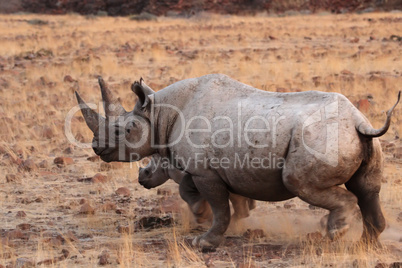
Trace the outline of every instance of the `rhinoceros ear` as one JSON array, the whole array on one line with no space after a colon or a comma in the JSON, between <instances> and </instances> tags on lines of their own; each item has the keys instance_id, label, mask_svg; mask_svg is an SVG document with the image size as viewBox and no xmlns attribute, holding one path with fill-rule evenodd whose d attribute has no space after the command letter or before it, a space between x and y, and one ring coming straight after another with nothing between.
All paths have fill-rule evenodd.
<instances>
[{"instance_id":1,"label":"rhinoceros ear","mask_svg":"<svg viewBox=\"0 0 402 268\"><path fill-rule=\"evenodd\" d=\"M145 109L151 102L151 96L155 93L150 87L145 84L142 78L141 77L140 81L136 81L132 84L131 88L133 92L137 95L139 100L138 100L141 106L141 107Z\"/></svg>"}]
</instances>

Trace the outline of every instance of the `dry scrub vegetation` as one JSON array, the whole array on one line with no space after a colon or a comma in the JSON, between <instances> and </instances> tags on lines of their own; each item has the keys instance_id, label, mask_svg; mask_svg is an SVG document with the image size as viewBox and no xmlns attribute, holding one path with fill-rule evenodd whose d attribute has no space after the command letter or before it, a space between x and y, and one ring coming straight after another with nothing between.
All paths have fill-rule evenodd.
<instances>
[{"instance_id":1,"label":"dry scrub vegetation","mask_svg":"<svg viewBox=\"0 0 402 268\"><path fill-rule=\"evenodd\" d=\"M226 243L215 252L203 253L189 246L190 238L202 232L207 227L194 225L185 205L178 196L176 186L170 183L149 192L137 183L137 166L123 163L106 164L97 159L91 149L84 149L71 145L65 135L65 117L76 102L72 92L78 89L86 101L96 103L101 100L96 77L102 75L128 110L134 106L135 98L129 88L130 84L141 77L156 91L178 80L213 73L224 73L240 81L264 90L289 92L310 90L333 91L344 94L378 127L384 123L384 111L391 107L402 84L401 38L395 35L402 33L402 15L380 13L360 15L322 15L276 18L263 16L241 17L207 15L185 20L164 18L149 22L138 22L123 18L67 16L0 15L0 243L0 267L48 266L53 267L90 267L100 265L126 267L211 267L375 267L385 267L402 259L401 225L402 183L401 179L402 155L402 118L400 105L395 111L390 130L382 139L386 160L381 198L388 225L381 237L384 248L376 251L354 244L361 232L361 221L357 215L355 225L343 240L329 244L320 234L320 219L327 211L314 208L297 199L280 203L259 202L248 218L229 228ZM92 138L79 111L73 116L72 129L77 140L89 142ZM136 221L151 215L165 218L168 226L147 231L137 229Z\"/></svg>"}]
</instances>

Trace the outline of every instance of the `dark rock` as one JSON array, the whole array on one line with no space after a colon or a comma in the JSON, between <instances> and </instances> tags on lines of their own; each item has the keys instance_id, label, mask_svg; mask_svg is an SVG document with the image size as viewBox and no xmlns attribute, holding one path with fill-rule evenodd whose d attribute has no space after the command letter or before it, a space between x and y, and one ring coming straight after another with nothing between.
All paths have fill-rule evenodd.
<instances>
[{"instance_id":1,"label":"dark rock","mask_svg":"<svg viewBox=\"0 0 402 268\"><path fill-rule=\"evenodd\" d=\"M6 233L6 237L11 240L14 239L21 239L25 237L22 231L18 229L13 230L9 231Z\"/></svg>"},{"instance_id":2,"label":"dark rock","mask_svg":"<svg viewBox=\"0 0 402 268\"><path fill-rule=\"evenodd\" d=\"M18 211L16 215L17 218L23 218L27 216L25 212L23 211Z\"/></svg>"},{"instance_id":3,"label":"dark rock","mask_svg":"<svg viewBox=\"0 0 402 268\"><path fill-rule=\"evenodd\" d=\"M129 189L125 187L121 187L119 188L114 192L117 194L117 195L127 197L131 196L131 193Z\"/></svg>"},{"instance_id":4,"label":"dark rock","mask_svg":"<svg viewBox=\"0 0 402 268\"><path fill-rule=\"evenodd\" d=\"M174 221L171 215L166 215L168 216L160 217L151 216L147 217L144 217L139 220L135 222L135 230L139 230L143 229L147 230L160 228L163 227L167 227L172 225Z\"/></svg>"},{"instance_id":5,"label":"dark rock","mask_svg":"<svg viewBox=\"0 0 402 268\"><path fill-rule=\"evenodd\" d=\"M109 257L110 259L110 255L108 251L105 250L98 256L99 260L98 265L103 266L109 264L110 264Z\"/></svg>"},{"instance_id":6,"label":"dark rock","mask_svg":"<svg viewBox=\"0 0 402 268\"><path fill-rule=\"evenodd\" d=\"M93 162L99 161L100 159L101 158L97 155L89 157L88 156L87 160Z\"/></svg>"},{"instance_id":7,"label":"dark rock","mask_svg":"<svg viewBox=\"0 0 402 268\"><path fill-rule=\"evenodd\" d=\"M318 232L309 233L306 235L306 239L312 242L317 242L322 240L323 239L323 235L320 232L316 231Z\"/></svg>"},{"instance_id":8,"label":"dark rock","mask_svg":"<svg viewBox=\"0 0 402 268\"><path fill-rule=\"evenodd\" d=\"M32 225L27 223L24 223L17 225L17 228L24 231L27 230L31 229Z\"/></svg>"},{"instance_id":9,"label":"dark rock","mask_svg":"<svg viewBox=\"0 0 402 268\"><path fill-rule=\"evenodd\" d=\"M73 79L70 75L66 75L63 80L64 82L68 82L73 83L71 82L75 82L77 81Z\"/></svg>"},{"instance_id":10,"label":"dark rock","mask_svg":"<svg viewBox=\"0 0 402 268\"><path fill-rule=\"evenodd\" d=\"M38 164L39 168L47 169L49 166L49 164L47 160L43 160Z\"/></svg>"},{"instance_id":11,"label":"dark rock","mask_svg":"<svg viewBox=\"0 0 402 268\"><path fill-rule=\"evenodd\" d=\"M294 205L293 206L292 201L288 201L290 202L286 202L284 205L284 208L287 209L289 209L293 207Z\"/></svg>"},{"instance_id":12,"label":"dark rock","mask_svg":"<svg viewBox=\"0 0 402 268\"><path fill-rule=\"evenodd\" d=\"M21 169L29 172L35 171L37 170L37 166L33 160L32 159L28 159L24 161L23 161L21 165L20 166Z\"/></svg>"},{"instance_id":13,"label":"dark rock","mask_svg":"<svg viewBox=\"0 0 402 268\"><path fill-rule=\"evenodd\" d=\"M55 164L59 167L61 167L75 163L74 162L74 160L70 157L56 157L54 160L54 164Z\"/></svg>"},{"instance_id":14,"label":"dark rock","mask_svg":"<svg viewBox=\"0 0 402 268\"><path fill-rule=\"evenodd\" d=\"M88 203L84 203L81 207L79 213L82 214L91 215L95 214L95 209L91 207Z\"/></svg>"},{"instance_id":15,"label":"dark rock","mask_svg":"<svg viewBox=\"0 0 402 268\"><path fill-rule=\"evenodd\" d=\"M17 176L14 174L7 174L6 177L6 182L8 182L8 183L17 181Z\"/></svg>"}]
</instances>

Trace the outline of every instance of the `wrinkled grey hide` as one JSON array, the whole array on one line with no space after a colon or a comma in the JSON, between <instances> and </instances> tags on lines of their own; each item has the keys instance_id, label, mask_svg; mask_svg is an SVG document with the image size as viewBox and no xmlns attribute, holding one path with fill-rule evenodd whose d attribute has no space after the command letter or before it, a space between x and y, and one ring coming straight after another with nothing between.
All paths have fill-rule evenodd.
<instances>
[{"instance_id":1,"label":"wrinkled grey hide","mask_svg":"<svg viewBox=\"0 0 402 268\"><path fill-rule=\"evenodd\" d=\"M385 125L379 129L373 129L369 122L346 97L340 94L313 91L294 93L281 93L261 91L220 74L213 74L177 82L155 93L141 81L133 83L132 90L139 97L133 111L127 112L120 108L116 111L120 116L118 121L107 109L105 119L89 109L77 94L82 112L90 129L94 132L93 149L105 161L135 161L158 152L163 157L169 157L175 167L190 174L196 187L212 208L214 221L211 228L204 234L194 240L194 244L204 247L215 247L222 243L230 220L229 191L255 200L274 201L286 200L297 196L308 203L329 210L327 231L330 238L335 239L348 229L353 210L359 205L363 218L364 228L362 241L375 243L386 225L379 202L383 163L383 158L379 140L375 138L385 134L389 127L392 110L395 106L388 111ZM119 107L101 78L100 83L105 105L114 104ZM346 189L338 186L345 183Z\"/></svg>"},{"instance_id":2,"label":"wrinkled grey hide","mask_svg":"<svg viewBox=\"0 0 402 268\"><path fill-rule=\"evenodd\" d=\"M197 189L191 177L191 175L174 167L162 158L159 154L155 154L151 158L147 166L143 168L140 167L138 178L139 183L143 186L148 189L154 188L163 184L170 178L180 185L179 188L180 195L184 201L186 201L195 218L198 223L202 223L209 220L212 220L212 211L209 205ZM248 198L246 198L229 192L229 199L233 205L234 212L230 219L235 220L248 217L249 215L249 211L256 207L255 200Z\"/></svg>"}]
</instances>

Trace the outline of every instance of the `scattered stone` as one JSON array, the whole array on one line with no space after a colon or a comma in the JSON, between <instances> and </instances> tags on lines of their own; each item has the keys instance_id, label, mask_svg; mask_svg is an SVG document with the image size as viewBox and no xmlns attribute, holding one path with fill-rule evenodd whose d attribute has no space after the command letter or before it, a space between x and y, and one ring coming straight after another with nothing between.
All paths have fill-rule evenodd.
<instances>
[{"instance_id":1,"label":"scattered stone","mask_svg":"<svg viewBox=\"0 0 402 268\"><path fill-rule=\"evenodd\" d=\"M321 83L322 77L320 76L314 76L316 77L312 77L313 82L316 88L317 87L321 85Z\"/></svg>"},{"instance_id":2,"label":"scattered stone","mask_svg":"<svg viewBox=\"0 0 402 268\"><path fill-rule=\"evenodd\" d=\"M118 226L117 229L118 233L126 234L130 233L130 229L129 226Z\"/></svg>"},{"instance_id":3,"label":"scattered stone","mask_svg":"<svg viewBox=\"0 0 402 268\"><path fill-rule=\"evenodd\" d=\"M25 237L22 231L18 229L13 230L9 231L6 233L6 237L11 240L14 239L21 239Z\"/></svg>"},{"instance_id":4,"label":"scattered stone","mask_svg":"<svg viewBox=\"0 0 402 268\"><path fill-rule=\"evenodd\" d=\"M108 251L104 250L105 251L102 251L101 255L98 256L99 260L98 265L103 266L109 264L110 264L109 257L110 259L110 255Z\"/></svg>"},{"instance_id":5,"label":"scattered stone","mask_svg":"<svg viewBox=\"0 0 402 268\"><path fill-rule=\"evenodd\" d=\"M80 205L87 203L87 200L85 198L81 198L83 199L80 199L79 204L82 204Z\"/></svg>"},{"instance_id":6,"label":"scattered stone","mask_svg":"<svg viewBox=\"0 0 402 268\"><path fill-rule=\"evenodd\" d=\"M27 223L23 223L18 225L17 224L17 228L24 231L31 229L32 225Z\"/></svg>"},{"instance_id":7,"label":"scattered stone","mask_svg":"<svg viewBox=\"0 0 402 268\"><path fill-rule=\"evenodd\" d=\"M49 166L48 161L47 160L43 160L39 163L38 167L39 165L39 168L47 169Z\"/></svg>"},{"instance_id":8,"label":"scattered stone","mask_svg":"<svg viewBox=\"0 0 402 268\"><path fill-rule=\"evenodd\" d=\"M6 177L6 182L8 183L17 181L17 176L14 174L7 174Z\"/></svg>"},{"instance_id":9,"label":"scattered stone","mask_svg":"<svg viewBox=\"0 0 402 268\"><path fill-rule=\"evenodd\" d=\"M155 229L163 227L167 227L172 225L174 221L171 215L166 215L168 216L160 217L150 216L148 217L144 217L139 220L135 222L135 230L146 230Z\"/></svg>"},{"instance_id":10,"label":"scattered stone","mask_svg":"<svg viewBox=\"0 0 402 268\"><path fill-rule=\"evenodd\" d=\"M64 152L62 153L67 154L72 154L73 153L73 149L70 147L68 147L62 151Z\"/></svg>"},{"instance_id":11,"label":"scattered stone","mask_svg":"<svg viewBox=\"0 0 402 268\"><path fill-rule=\"evenodd\" d=\"M102 174L98 173L96 174L91 178L91 182L94 183L104 183L108 181L108 180L107 176L106 176Z\"/></svg>"},{"instance_id":12,"label":"scattered stone","mask_svg":"<svg viewBox=\"0 0 402 268\"><path fill-rule=\"evenodd\" d=\"M37 169L37 167L35 163L32 159L28 159L24 161L23 161L20 166L20 167L22 170L30 172L38 170Z\"/></svg>"},{"instance_id":13,"label":"scattered stone","mask_svg":"<svg viewBox=\"0 0 402 268\"><path fill-rule=\"evenodd\" d=\"M109 211L116 210L116 204L115 204L112 202L107 202L101 206L101 210L104 211Z\"/></svg>"},{"instance_id":14,"label":"scattered stone","mask_svg":"<svg viewBox=\"0 0 402 268\"><path fill-rule=\"evenodd\" d=\"M127 211L123 209L116 209L115 213L116 211L116 214L122 215L127 214Z\"/></svg>"},{"instance_id":15,"label":"scattered stone","mask_svg":"<svg viewBox=\"0 0 402 268\"><path fill-rule=\"evenodd\" d=\"M289 209L293 207L294 206L290 200L288 203L287 201L284 205L284 208L287 209Z\"/></svg>"},{"instance_id":16,"label":"scattered stone","mask_svg":"<svg viewBox=\"0 0 402 268\"><path fill-rule=\"evenodd\" d=\"M70 75L66 75L63 80L64 82L68 82L73 83L71 82L75 82L77 81L73 79Z\"/></svg>"},{"instance_id":17,"label":"scattered stone","mask_svg":"<svg viewBox=\"0 0 402 268\"><path fill-rule=\"evenodd\" d=\"M389 268L401 268L402 266L402 262L398 261L398 262L391 263L389 266Z\"/></svg>"},{"instance_id":18,"label":"scattered stone","mask_svg":"<svg viewBox=\"0 0 402 268\"><path fill-rule=\"evenodd\" d=\"M91 177L77 179L77 181L82 182L101 183L104 183L108 181L107 176L103 175L99 173L98 173Z\"/></svg>"},{"instance_id":19,"label":"scattered stone","mask_svg":"<svg viewBox=\"0 0 402 268\"><path fill-rule=\"evenodd\" d=\"M42 130L42 134L41 132L42 137L46 138L47 139L51 139L54 135L52 128L51 128L47 126L45 126Z\"/></svg>"},{"instance_id":20,"label":"scattered stone","mask_svg":"<svg viewBox=\"0 0 402 268\"><path fill-rule=\"evenodd\" d=\"M317 231L318 232L308 233L306 236L306 238L308 241L315 242L321 241L323 239L323 235L321 233Z\"/></svg>"},{"instance_id":21,"label":"scattered stone","mask_svg":"<svg viewBox=\"0 0 402 268\"><path fill-rule=\"evenodd\" d=\"M247 229L243 236L244 237L249 240L252 240L265 237L264 231L261 229L256 229L250 230L252 229Z\"/></svg>"},{"instance_id":22,"label":"scattered stone","mask_svg":"<svg viewBox=\"0 0 402 268\"><path fill-rule=\"evenodd\" d=\"M350 71L345 69L340 72L342 75L352 75L354 74Z\"/></svg>"},{"instance_id":23,"label":"scattered stone","mask_svg":"<svg viewBox=\"0 0 402 268\"><path fill-rule=\"evenodd\" d=\"M56 157L54 160L54 164L55 164L59 167L61 167L75 163L74 162L74 160L70 157Z\"/></svg>"},{"instance_id":24,"label":"scattered stone","mask_svg":"<svg viewBox=\"0 0 402 268\"><path fill-rule=\"evenodd\" d=\"M82 214L91 215L95 214L95 209L91 207L88 203L84 203L80 209L80 212L78 213Z\"/></svg>"},{"instance_id":25,"label":"scattered stone","mask_svg":"<svg viewBox=\"0 0 402 268\"><path fill-rule=\"evenodd\" d=\"M23 211L18 211L16 215L17 218L23 218L27 216L25 212Z\"/></svg>"},{"instance_id":26,"label":"scattered stone","mask_svg":"<svg viewBox=\"0 0 402 268\"><path fill-rule=\"evenodd\" d=\"M402 41L402 36L395 35L391 35L390 38L391 41L395 41L400 42Z\"/></svg>"},{"instance_id":27,"label":"scattered stone","mask_svg":"<svg viewBox=\"0 0 402 268\"><path fill-rule=\"evenodd\" d=\"M97 155L89 157L88 156L87 160L93 162L99 161L100 159L101 158Z\"/></svg>"},{"instance_id":28,"label":"scattered stone","mask_svg":"<svg viewBox=\"0 0 402 268\"><path fill-rule=\"evenodd\" d=\"M117 195L127 197L131 196L131 193L129 189L125 187L121 187L119 188L114 192L117 194Z\"/></svg>"}]
</instances>

